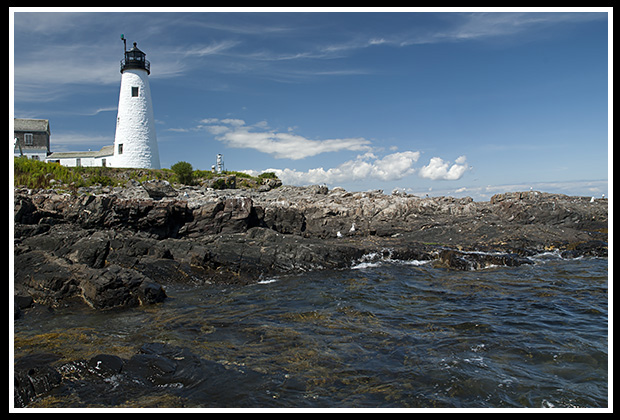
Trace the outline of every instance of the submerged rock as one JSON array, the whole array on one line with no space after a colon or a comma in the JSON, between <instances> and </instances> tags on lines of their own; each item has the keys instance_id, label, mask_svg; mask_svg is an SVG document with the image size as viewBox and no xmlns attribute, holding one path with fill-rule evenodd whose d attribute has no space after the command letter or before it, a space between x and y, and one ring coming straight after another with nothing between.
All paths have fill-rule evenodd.
<instances>
[{"instance_id":1,"label":"submerged rock","mask_svg":"<svg viewBox=\"0 0 620 420\"><path fill-rule=\"evenodd\" d=\"M58 356L47 354L36 354L24 357L15 362L14 407L25 407L34 400L48 395L52 390L56 395L55 400L65 407L105 406L172 407L195 406L194 399L204 406L205 396L210 396L208 406L219 407L226 406L239 397L249 393L264 394L263 390L253 388L252 377L261 377L260 373L242 367L231 369L213 361L202 359L188 349L161 343L145 343L129 359L107 354L99 354L88 359L60 363ZM222 382L236 385L232 390L230 386L222 387Z\"/></svg>"},{"instance_id":2,"label":"submerged rock","mask_svg":"<svg viewBox=\"0 0 620 420\"><path fill-rule=\"evenodd\" d=\"M50 365L59 359L59 356L53 354L42 353L26 356L14 362L14 406L19 408L24 407L36 398L46 394L53 389L59 386L62 381L62 375Z\"/></svg>"},{"instance_id":3,"label":"submerged rock","mask_svg":"<svg viewBox=\"0 0 620 420\"><path fill-rule=\"evenodd\" d=\"M533 264L532 260L513 253L498 253L476 252L464 252L456 250L449 249L439 251L437 259L433 262L435 267L446 268L458 270L476 270L498 266L508 266L512 267L527 264Z\"/></svg>"}]
</instances>

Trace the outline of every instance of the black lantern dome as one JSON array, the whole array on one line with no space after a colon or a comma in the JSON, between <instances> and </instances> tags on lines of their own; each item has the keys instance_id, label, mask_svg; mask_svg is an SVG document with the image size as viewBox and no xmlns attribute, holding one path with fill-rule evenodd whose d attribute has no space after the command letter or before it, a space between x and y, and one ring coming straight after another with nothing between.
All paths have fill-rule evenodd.
<instances>
[{"instance_id":1,"label":"black lantern dome","mask_svg":"<svg viewBox=\"0 0 620 420\"><path fill-rule=\"evenodd\" d=\"M135 41L132 48L125 51L123 60L121 60L121 73L127 69L141 69L146 70L150 76L150 62L145 59L146 54L137 48L137 44Z\"/></svg>"}]
</instances>

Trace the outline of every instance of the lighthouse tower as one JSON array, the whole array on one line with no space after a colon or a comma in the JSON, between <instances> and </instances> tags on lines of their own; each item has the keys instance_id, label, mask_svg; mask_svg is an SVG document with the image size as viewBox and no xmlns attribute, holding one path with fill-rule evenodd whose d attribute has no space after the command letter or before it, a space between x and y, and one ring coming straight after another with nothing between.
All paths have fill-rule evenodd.
<instances>
[{"instance_id":1,"label":"lighthouse tower","mask_svg":"<svg viewBox=\"0 0 620 420\"><path fill-rule=\"evenodd\" d=\"M111 165L115 167L136 168L151 168L160 169L159 153L154 123L154 116L148 77L150 73L150 62L145 59L146 54L137 48L137 43L133 42L133 48L127 50L125 37L121 35L125 47L124 58L121 62L120 72L122 72L114 146L114 154Z\"/></svg>"}]
</instances>

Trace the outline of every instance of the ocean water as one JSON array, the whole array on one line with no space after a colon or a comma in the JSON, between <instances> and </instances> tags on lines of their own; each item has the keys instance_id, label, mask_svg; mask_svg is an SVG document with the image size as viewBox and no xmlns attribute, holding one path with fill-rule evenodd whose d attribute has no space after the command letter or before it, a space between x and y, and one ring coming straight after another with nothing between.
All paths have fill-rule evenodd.
<instances>
[{"instance_id":1,"label":"ocean water","mask_svg":"<svg viewBox=\"0 0 620 420\"><path fill-rule=\"evenodd\" d=\"M496 407L608 407L608 260L598 258L565 260L552 253L536 257L536 264L517 267L494 267L483 270L465 272L437 269L422 261L401 262L369 259L347 270L314 272L260 279L248 286L180 285L167 286L168 299L162 304L106 313L74 309L59 310L54 317L27 316L15 322L15 358L33 352L56 352L68 360L87 359L98 353L114 354L128 360L144 343L162 343L183 348L219 367L206 376L198 370L184 381L144 387L120 375L105 378L105 392L77 392L77 387L56 390L52 406L305 407ZM80 387L87 389L91 384L82 377ZM118 394L114 399L103 398L103 393Z\"/></svg>"}]
</instances>

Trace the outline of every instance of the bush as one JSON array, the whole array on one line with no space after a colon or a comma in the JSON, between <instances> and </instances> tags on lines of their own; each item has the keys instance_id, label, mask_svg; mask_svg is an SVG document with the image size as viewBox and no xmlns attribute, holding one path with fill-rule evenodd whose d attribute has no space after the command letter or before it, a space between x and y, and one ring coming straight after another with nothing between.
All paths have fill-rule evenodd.
<instances>
[{"instance_id":1,"label":"bush","mask_svg":"<svg viewBox=\"0 0 620 420\"><path fill-rule=\"evenodd\" d=\"M186 185L192 185L194 180L193 171L192 165L187 162L181 161L171 166L171 168L177 176L179 182Z\"/></svg>"},{"instance_id":2,"label":"bush","mask_svg":"<svg viewBox=\"0 0 620 420\"><path fill-rule=\"evenodd\" d=\"M263 179L278 179L275 173L273 172L266 172L264 173L260 173L262 174L258 175L258 178Z\"/></svg>"}]
</instances>

